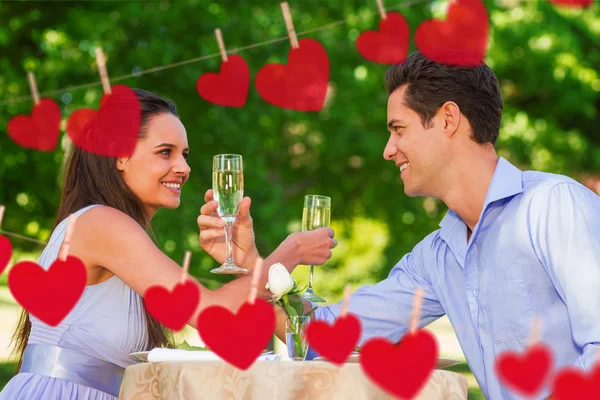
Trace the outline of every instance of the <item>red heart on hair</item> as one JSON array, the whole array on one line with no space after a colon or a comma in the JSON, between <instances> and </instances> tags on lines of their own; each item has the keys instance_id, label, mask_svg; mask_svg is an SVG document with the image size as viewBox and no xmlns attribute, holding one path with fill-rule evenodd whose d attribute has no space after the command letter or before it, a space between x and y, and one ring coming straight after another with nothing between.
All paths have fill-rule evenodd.
<instances>
[{"instance_id":1,"label":"red heart on hair","mask_svg":"<svg viewBox=\"0 0 600 400\"><path fill-rule=\"evenodd\" d=\"M249 91L250 77L250 70L244 58L238 55L229 55L227 61L222 62L219 73L206 73L200 76L197 82L196 87L199 95L207 101L218 105L234 107L240 107L244 106Z\"/></svg>"},{"instance_id":2,"label":"red heart on hair","mask_svg":"<svg viewBox=\"0 0 600 400\"><path fill-rule=\"evenodd\" d=\"M593 1L594 0L550 0L550 2L556 5L568 7L579 8L585 8L591 5Z\"/></svg>"},{"instance_id":3,"label":"red heart on hair","mask_svg":"<svg viewBox=\"0 0 600 400\"><path fill-rule=\"evenodd\" d=\"M389 64L400 63L405 61L408 52L409 44L409 27L407 22L401 14L396 12L388 12L386 18L381 20L379 26L379 31L368 31L361 33L357 39L356 44L357 49L362 56L371 61L384 64Z\"/></svg>"},{"instance_id":4,"label":"red heart on hair","mask_svg":"<svg viewBox=\"0 0 600 400\"><path fill-rule=\"evenodd\" d=\"M0 235L0 276L6 267L7 267L12 255L12 247L11 243L7 237Z\"/></svg>"},{"instance_id":5,"label":"red heart on hair","mask_svg":"<svg viewBox=\"0 0 600 400\"><path fill-rule=\"evenodd\" d=\"M261 68L256 75L255 84L259 95L268 102L282 108L303 111L318 111L322 109L326 98L329 76L329 61L326 51L320 43L312 39L301 39L298 48L292 48L288 54L288 65L276 64L268 64Z\"/></svg>"},{"instance_id":6,"label":"red heart on hair","mask_svg":"<svg viewBox=\"0 0 600 400\"><path fill-rule=\"evenodd\" d=\"M392 394L404 398L411 398L417 394L429 378L436 364L438 347L435 337L427 331L420 330L413 334L407 333L398 344L394 344L385 339L375 338L370 340L362 346L359 358L362 369L369 378L383 389Z\"/></svg>"},{"instance_id":7,"label":"red heart on hair","mask_svg":"<svg viewBox=\"0 0 600 400\"><path fill-rule=\"evenodd\" d=\"M7 128L8 134L14 142L23 147L43 151L51 151L55 149L60 135L61 112L59 107L56 102L50 99L41 99L39 104L33 106L31 117L23 115L16 116L9 121Z\"/></svg>"},{"instance_id":8,"label":"red heart on hair","mask_svg":"<svg viewBox=\"0 0 600 400\"><path fill-rule=\"evenodd\" d=\"M174 331L181 331L198 307L200 296L198 286L189 280L184 283L180 283L175 285L172 291L160 286L153 286L148 288L145 292L143 297L147 310L154 318L165 326Z\"/></svg>"},{"instance_id":9,"label":"red heart on hair","mask_svg":"<svg viewBox=\"0 0 600 400\"><path fill-rule=\"evenodd\" d=\"M546 383L551 373L553 360L552 354L549 348L543 344L539 344L529 348L522 354L516 352L508 351L499 354L495 362L496 372L501 382L515 392L522 396L533 396L539 392Z\"/></svg>"},{"instance_id":10,"label":"red heart on hair","mask_svg":"<svg viewBox=\"0 0 600 400\"><path fill-rule=\"evenodd\" d=\"M91 109L81 109L74 112L67 121L67 132L74 144L86 151L109 157L128 157L132 155L136 145L141 122L141 108L135 92L125 85L116 85L111 87L111 94L103 95L99 111Z\"/></svg>"},{"instance_id":11,"label":"red heart on hair","mask_svg":"<svg viewBox=\"0 0 600 400\"><path fill-rule=\"evenodd\" d=\"M446 21L434 20L429 20L422 23L417 27L415 34L415 44L419 51L426 57L433 61L446 64L465 66L476 66L482 63L486 53L488 41L489 22L486 7L480 0L456 0L449 3Z\"/></svg>"},{"instance_id":12,"label":"red heart on hair","mask_svg":"<svg viewBox=\"0 0 600 400\"><path fill-rule=\"evenodd\" d=\"M75 306L85 289L87 278L87 271L82 261L78 257L68 256L65 262L58 259L53 263L47 271L35 262L25 261L16 264L10 271L8 277L8 283L10 291L17 302L34 316L50 326L57 326Z\"/></svg>"},{"instance_id":13,"label":"red heart on hair","mask_svg":"<svg viewBox=\"0 0 600 400\"><path fill-rule=\"evenodd\" d=\"M361 329L360 319L348 313L346 316L338 318L332 326L323 321L315 321L309 324L307 330L307 341L321 356L325 357L334 364L340 365L344 364L350 354L356 347L360 337Z\"/></svg>"},{"instance_id":14,"label":"red heart on hair","mask_svg":"<svg viewBox=\"0 0 600 400\"><path fill-rule=\"evenodd\" d=\"M256 299L253 305L247 302L242 305L236 314L232 314L228 309L220 306L212 306L207 308L199 315L197 325L201 339L211 350L224 360L240 369L245 370L251 366L271 340L275 329L275 315L272 305L261 299Z\"/></svg>"},{"instance_id":15,"label":"red heart on hair","mask_svg":"<svg viewBox=\"0 0 600 400\"><path fill-rule=\"evenodd\" d=\"M588 374L581 370L572 367L568 367L558 371L554 381L552 392L553 394L552 399L564 400L597 399L600 394L600 363L597 363Z\"/></svg>"}]
</instances>

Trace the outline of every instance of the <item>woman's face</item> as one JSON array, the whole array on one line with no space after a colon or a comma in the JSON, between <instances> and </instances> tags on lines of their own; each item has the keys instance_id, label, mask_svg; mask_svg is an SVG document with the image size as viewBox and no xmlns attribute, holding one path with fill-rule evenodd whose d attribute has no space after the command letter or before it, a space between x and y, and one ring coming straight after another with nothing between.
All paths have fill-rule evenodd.
<instances>
[{"instance_id":1,"label":"woman's face","mask_svg":"<svg viewBox=\"0 0 600 400\"><path fill-rule=\"evenodd\" d=\"M186 131L180 119L169 113L163 113L150 118L145 129L146 137L139 139L131 157L117 159L117 166L127 184L143 203L148 214L151 218L160 207L177 208L180 203L181 188L187 180L191 171L186 159L189 153Z\"/></svg>"}]
</instances>

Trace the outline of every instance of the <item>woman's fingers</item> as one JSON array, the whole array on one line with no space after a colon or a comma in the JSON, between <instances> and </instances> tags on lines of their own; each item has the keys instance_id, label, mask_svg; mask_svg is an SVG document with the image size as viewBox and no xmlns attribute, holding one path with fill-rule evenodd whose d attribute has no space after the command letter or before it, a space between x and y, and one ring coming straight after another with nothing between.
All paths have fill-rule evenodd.
<instances>
[{"instance_id":1,"label":"woman's fingers","mask_svg":"<svg viewBox=\"0 0 600 400\"><path fill-rule=\"evenodd\" d=\"M220 229L221 230L211 230L201 231L200 235L200 239L201 241L205 241L221 237L225 235L225 234L224 230Z\"/></svg>"},{"instance_id":2,"label":"woman's fingers","mask_svg":"<svg viewBox=\"0 0 600 400\"><path fill-rule=\"evenodd\" d=\"M216 216L216 212L218 207L218 203L216 201L212 200L203 205L200 210L200 214L214 217Z\"/></svg>"},{"instance_id":3,"label":"woman's fingers","mask_svg":"<svg viewBox=\"0 0 600 400\"><path fill-rule=\"evenodd\" d=\"M207 202L207 203L213 200L214 198L213 193L214 192L210 189L206 191L204 198L205 202Z\"/></svg>"},{"instance_id":4,"label":"woman's fingers","mask_svg":"<svg viewBox=\"0 0 600 400\"><path fill-rule=\"evenodd\" d=\"M219 218L206 215L200 215L197 219L197 223L199 226L201 231L204 230L209 229L213 229L217 228L223 230L221 229L225 226L225 222L221 219Z\"/></svg>"}]
</instances>

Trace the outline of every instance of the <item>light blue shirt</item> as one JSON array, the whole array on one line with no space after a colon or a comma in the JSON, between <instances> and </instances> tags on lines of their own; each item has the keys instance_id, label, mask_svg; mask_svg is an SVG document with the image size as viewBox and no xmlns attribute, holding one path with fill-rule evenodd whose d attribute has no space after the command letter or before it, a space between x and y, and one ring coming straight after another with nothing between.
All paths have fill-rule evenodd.
<instances>
[{"instance_id":1,"label":"light blue shirt","mask_svg":"<svg viewBox=\"0 0 600 400\"><path fill-rule=\"evenodd\" d=\"M484 395L489 399L519 398L499 382L494 367L495 358L505 350L522 351L526 348L535 316L542 321L541 340L554 351L555 369L571 365L589 370L600 357L600 197L584 186L565 176L533 171L522 171L500 157L485 199L483 211L468 244L466 225L454 211L448 211L437 230L426 237L398 262L386 279L372 286L359 288L350 298L349 311L360 318L363 332L359 345L374 337L383 337L397 343L406 332L415 291L419 287L425 291L419 326L424 326L446 314L456 333L467 361ZM341 302L316 309L316 318L333 322L340 313ZM549 384L539 396L547 397L552 389Z\"/></svg>"}]
</instances>

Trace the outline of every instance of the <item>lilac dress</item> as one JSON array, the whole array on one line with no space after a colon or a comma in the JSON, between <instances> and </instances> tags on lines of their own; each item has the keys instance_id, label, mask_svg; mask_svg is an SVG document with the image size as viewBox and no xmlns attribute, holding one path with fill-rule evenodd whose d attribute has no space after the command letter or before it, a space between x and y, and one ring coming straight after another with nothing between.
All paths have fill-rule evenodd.
<instances>
[{"instance_id":1,"label":"lilac dress","mask_svg":"<svg viewBox=\"0 0 600 400\"><path fill-rule=\"evenodd\" d=\"M117 400L124 368L137 362L128 355L133 352L149 350L142 298L115 275L104 282L86 287L82 296L74 308L58 326L52 328L30 314L32 327L21 372L12 378L0 394L0 400ZM55 229L49 241L57 247L46 246L37 262L47 270L58 255L59 247L64 238L67 220L63 220ZM76 214L80 215L94 205L79 210Z\"/></svg>"}]
</instances>

